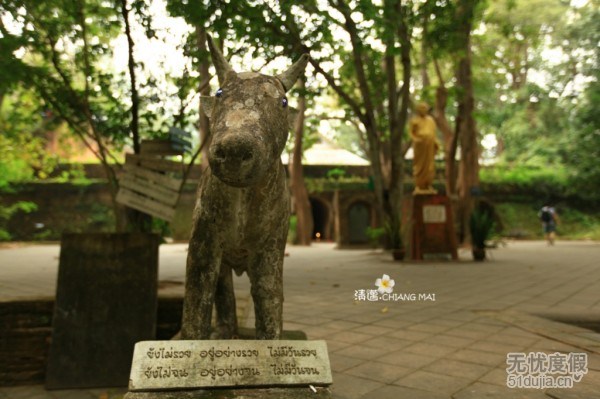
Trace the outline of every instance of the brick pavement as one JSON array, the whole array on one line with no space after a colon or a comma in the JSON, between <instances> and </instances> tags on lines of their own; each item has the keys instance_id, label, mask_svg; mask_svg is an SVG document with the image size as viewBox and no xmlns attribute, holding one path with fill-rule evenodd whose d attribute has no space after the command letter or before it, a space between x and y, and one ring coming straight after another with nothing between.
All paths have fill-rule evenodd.
<instances>
[{"instance_id":1,"label":"brick pavement","mask_svg":"<svg viewBox=\"0 0 600 399\"><path fill-rule=\"evenodd\" d=\"M492 251L492 260L484 263L470 262L468 253L461 253L462 262L454 263L395 263L384 253L366 250L334 250L330 244L317 244L309 248L291 247L285 262L285 328L305 330L310 339L327 339L334 376L333 396L340 399L369 398L452 398L456 399L479 398L600 398L600 334L581 328L540 317L547 316L600 321L600 244L584 242L561 242L551 248L540 242L510 242L507 247ZM587 352L589 357L588 372L572 389L510 389L506 387L506 353L511 352ZM13 249L0 249L0 300L52 296L55 289L58 246L27 246ZM180 295L184 275L185 245L166 245L161 247L160 280L172 282L160 291L160 295ZM46 392L39 386L0 388L0 399L37 398L92 398L117 399L123 390L79 390ZM386 273L395 280L394 294L434 293L436 301L354 301L355 290L374 289L374 280ZM245 277L236 280L236 291L244 292L248 285ZM245 325L251 326L253 322L251 313Z\"/></svg>"}]
</instances>

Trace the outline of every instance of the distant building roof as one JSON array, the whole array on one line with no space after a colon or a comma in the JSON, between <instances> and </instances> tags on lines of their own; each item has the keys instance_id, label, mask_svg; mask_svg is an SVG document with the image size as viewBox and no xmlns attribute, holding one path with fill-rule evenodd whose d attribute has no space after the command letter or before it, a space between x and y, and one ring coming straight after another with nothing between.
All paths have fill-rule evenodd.
<instances>
[{"instance_id":1,"label":"distant building roof","mask_svg":"<svg viewBox=\"0 0 600 399\"><path fill-rule=\"evenodd\" d=\"M368 166L370 162L363 158L338 146L329 140L321 136L321 141L316 143L303 153L303 165L347 165ZM284 164L288 164L289 153L284 152L281 157Z\"/></svg>"}]
</instances>

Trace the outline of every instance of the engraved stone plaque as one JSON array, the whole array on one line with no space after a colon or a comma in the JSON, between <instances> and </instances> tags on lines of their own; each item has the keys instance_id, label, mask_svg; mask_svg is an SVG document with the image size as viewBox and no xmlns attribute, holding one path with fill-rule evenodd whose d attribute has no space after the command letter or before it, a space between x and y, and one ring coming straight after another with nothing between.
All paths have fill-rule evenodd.
<instances>
[{"instance_id":1,"label":"engraved stone plaque","mask_svg":"<svg viewBox=\"0 0 600 399\"><path fill-rule=\"evenodd\" d=\"M332 380L326 341L252 340L207 340L205 341L145 341L137 343L135 347L129 385L130 391L145 391L192 388L219 387L250 387L284 385L330 385Z\"/></svg>"},{"instance_id":2,"label":"engraved stone plaque","mask_svg":"<svg viewBox=\"0 0 600 399\"><path fill-rule=\"evenodd\" d=\"M445 206L441 205L423 205L423 223L446 223L446 210Z\"/></svg>"}]
</instances>

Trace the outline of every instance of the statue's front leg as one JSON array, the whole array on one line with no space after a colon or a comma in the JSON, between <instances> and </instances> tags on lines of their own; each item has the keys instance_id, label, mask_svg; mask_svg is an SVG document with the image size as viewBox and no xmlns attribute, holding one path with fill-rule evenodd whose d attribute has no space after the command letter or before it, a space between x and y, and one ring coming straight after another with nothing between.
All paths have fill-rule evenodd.
<instances>
[{"instance_id":1,"label":"statue's front leg","mask_svg":"<svg viewBox=\"0 0 600 399\"><path fill-rule=\"evenodd\" d=\"M283 272L283 257L284 253L283 249L275 249L265 251L259 254L252 264L248 271L251 283L251 292L254 304L255 316L256 339L280 339L282 331L283 289L282 270Z\"/></svg>"},{"instance_id":2,"label":"statue's front leg","mask_svg":"<svg viewBox=\"0 0 600 399\"><path fill-rule=\"evenodd\" d=\"M198 237L193 233L188 252L186 272L185 295L184 300L181 339L209 339L211 328L211 320L217 281L219 276L221 260L221 251L214 238L209 236L205 230L203 238Z\"/></svg>"},{"instance_id":3,"label":"statue's front leg","mask_svg":"<svg viewBox=\"0 0 600 399\"><path fill-rule=\"evenodd\" d=\"M218 279L215 296L216 318L216 330L214 334L215 338L220 339L231 339L238 336L238 326L236 310L236 304L232 272L231 267L224 263L221 266L220 275Z\"/></svg>"}]
</instances>

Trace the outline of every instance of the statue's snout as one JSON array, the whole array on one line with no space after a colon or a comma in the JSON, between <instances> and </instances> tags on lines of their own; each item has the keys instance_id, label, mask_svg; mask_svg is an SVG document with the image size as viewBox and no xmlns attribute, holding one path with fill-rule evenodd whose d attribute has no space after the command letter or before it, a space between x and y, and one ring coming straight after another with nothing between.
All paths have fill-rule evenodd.
<instances>
[{"instance_id":1,"label":"statue's snout","mask_svg":"<svg viewBox=\"0 0 600 399\"><path fill-rule=\"evenodd\" d=\"M235 165L245 161L253 160L254 145L247 140L244 140L238 137L233 136L224 139L216 143L213 147L213 154L212 154L214 161Z\"/></svg>"},{"instance_id":2,"label":"statue's snout","mask_svg":"<svg viewBox=\"0 0 600 399\"><path fill-rule=\"evenodd\" d=\"M213 173L221 180L227 184L235 186L246 186L252 183L262 175L263 171L261 167L260 157L261 149L255 137L243 134L237 134L235 135L228 135L218 140L212 144L209 153L209 162Z\"/></svg>"}]
</instances>

